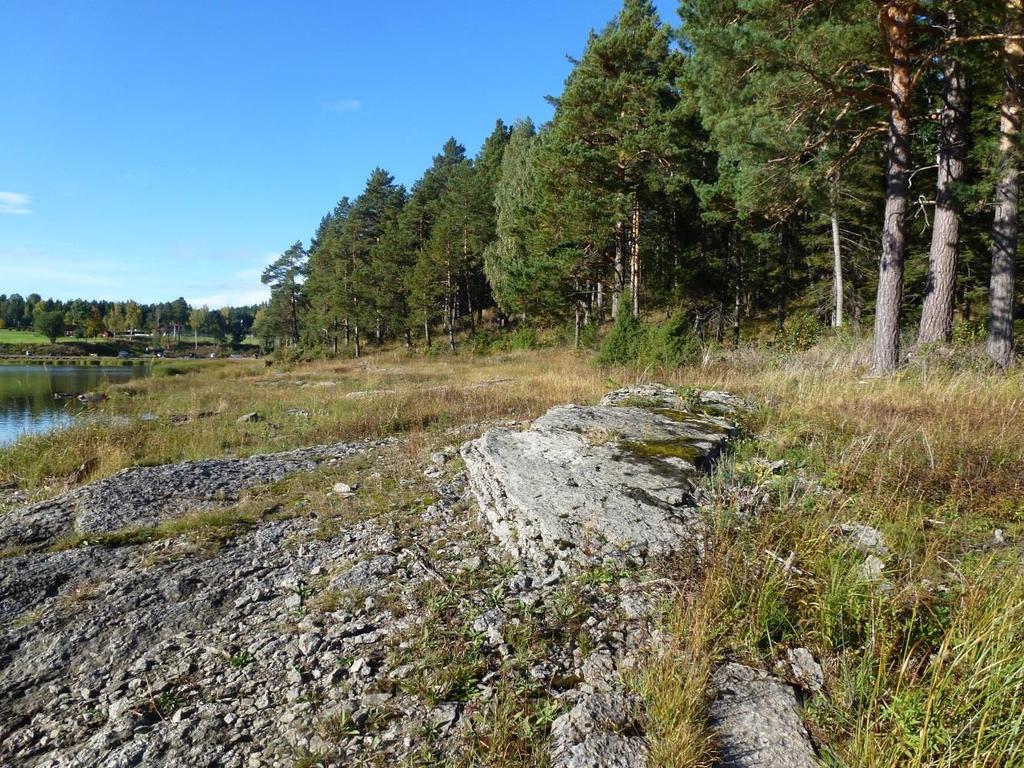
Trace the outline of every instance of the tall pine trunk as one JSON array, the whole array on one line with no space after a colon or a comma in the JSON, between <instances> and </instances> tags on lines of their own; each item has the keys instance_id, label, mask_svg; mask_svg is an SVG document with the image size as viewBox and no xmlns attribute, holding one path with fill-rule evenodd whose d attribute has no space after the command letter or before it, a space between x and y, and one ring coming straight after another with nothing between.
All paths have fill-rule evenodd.
<instances>
[{"instance_id":1,"label":"tall pine trunk","mask_svg":"<svg viewBox=\"0 0 1024 768\"><path fill-rule=\"evenodd\" d=\"M615 223L614 236L614 268L611 307L611 316L613 320L617 319L620 307L625 275L624 252L624 223L620 221Z\"/></svg>"},{"instance_id":2,"label":"tall pine trunk","mask_svg":"<svg viewBox=\"0 0 1024 768\"><path fill-rule=\"evenodd\" d=\"M1012 362L1014 341L1015 263L1017 253L1019 205L1019 162L1016 156L1021 124L1020 79L1024 57L1024 48L1020 39L1007 39L1004 46L1005 82L1000 121L1000 160L999 177L994 198L994 218L992 232L989 326L987 344L988 355L998 365L1006 369ZM1018 36L1024 26L1024 0L1006 0L1006 32L1008 36Z\"/></svg>"},{"instance_id":3,"label":"tall pine trunk","mask_svg":"<svg viewBox=\"0 0 1024 768\"><path fill-rule=\"evenodd\" d=\"M937 159L938 173L935 210L925 295L918 337L918 343L951 342L955 286L959 247L960 211L956 201L956 185L963 179L967 134L966 78L955 55L949 54L945 62L943 104L940 120L940 133ZM950 16L950 26L958 34L955 17Z\"/></svg>"},{"instance_id":4,"label":"tall pine trunk","mask_svg":"<svg viewBox=\"0 0 1024 768\"><path fill-rule=\"evenodd\" d=\"M355 357L358 358L361 356L361 346L360 329L358 325L355 325L353 334L354 336L354 349Z\"/></svg>"},{"instance_id":5,"label":"tall pine trunk","mask_svg":"<svg viewBox=\"0 0 1024 768\"><path fill-rule=\"evenodd\" d=\"M618 310L623 301L623 289L626 284L626 231L626 225L621 221L615 221L615 254L614 273L611 277L611 320L618 316Z\"/></svg>"},{"instance_id":6,"label":"tall pine trunk","mask_svg":"<svg viewBox=\"0 0 1024 768\"><path fill-rule=\"evenodd\" d=\"M838 212L834 202L830 211L833 251L834 310L832 327L837 328L843 326L843 302L844 294L842 264L842 252L840 236L840 228Z\"/></svg>"},{"instance_id":7,"label":"tall pine trunk","mask_svg":"<svg viewBox=\"0 0 1024 768\"><path fill-rule=\"evenodd\" d=\"M733 333L735 347L738 348L740 344L741 299L742 287L742 260L738 245L735 236L735 232L730 232L730 240L732 240L735 263L734 284L734 300Z\"/></svg>"},{"instance_id":8,"label":"tall pine trunk","mask_svg":"<svg viewBox=\"0 0 1024 768\"><path fill-rule=\"evenodd\" d=\"M910 26L912 22L913 3L900 0L886 4L882 9L880 19L890 60L890 109L885 211L882 235L882 247L876 303L872 368L877 375L894 372L899 364L900 347L899 343L909 184L911 132L910 107L911 82L910 59Z\"/></svg>"},{"instance_id":9,"label":"tall pine trunk","mask_svg":"<svg viewBox=\"0 0 1024 768\"><path fill-rule=\"evenodd\" d=\"M455 310L454 289L451 268L449 264L446 274L445 312L448 338L450 350L455 352L454 325Z\"/></svg>"},{"instance_id":10,"label":"tall pine trunk","mask_svg":"<svg viewBox=\"0 0 1024 768\"><path fill-rule=\"evenodd\" d=\"M641 222L641 212L639 200L634 197L631 215L630 260L630 280L632 303L632 309L634 316L639 316L641 307L640 303L641 271L640 246Z\"/></svg>"}]
</instances>

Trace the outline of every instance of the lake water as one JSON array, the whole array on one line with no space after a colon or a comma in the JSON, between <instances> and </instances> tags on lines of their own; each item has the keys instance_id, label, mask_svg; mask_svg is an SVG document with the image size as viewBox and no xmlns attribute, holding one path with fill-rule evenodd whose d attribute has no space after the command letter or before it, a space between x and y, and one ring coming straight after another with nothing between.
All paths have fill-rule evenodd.
<instances>
[{"instance_id":1,"label":"lake water","mask_svg":"<svg viewBox=\"0 0 1024 768\"><path fill-rule=\"evenodd\" d=\"M42 365L0 364L0 446L11 443L24 434L46 431L66 424L88 407L73 397L62 399L55 398L55 393L75 395L93 391L105 383L126 381L148 375L149 367L144 365L100 366L65 364Z\"/></svg>"}]
</instances>

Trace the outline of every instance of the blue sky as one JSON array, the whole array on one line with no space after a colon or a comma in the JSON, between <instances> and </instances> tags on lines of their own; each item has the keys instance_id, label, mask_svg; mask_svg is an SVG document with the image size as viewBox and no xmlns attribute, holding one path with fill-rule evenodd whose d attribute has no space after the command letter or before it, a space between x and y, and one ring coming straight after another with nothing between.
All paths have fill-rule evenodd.
<instances>
[{"instance_id":1,"label":"blue sky","mask_svg":"<svg viewBox=\"0 0 1024 768\"><path fill-rule=\"evenodd\" d=\"M262 300L261 269L296 239L307 241L320 219L342 195L358 195L371 169L380 164L409 186L452 134L474 154L498 117L510 122L527 115L542 123L552 114L543 96L558 93L570 67L565 56L581 54L589 29L602 27L620 7L619 0L525 0L512 4L473 0L423 1L145 0L0 0L0 293L154 301L178 297L213 306ZM675 5L661 2L666 18Z\"/></svg>"}]
</instances>

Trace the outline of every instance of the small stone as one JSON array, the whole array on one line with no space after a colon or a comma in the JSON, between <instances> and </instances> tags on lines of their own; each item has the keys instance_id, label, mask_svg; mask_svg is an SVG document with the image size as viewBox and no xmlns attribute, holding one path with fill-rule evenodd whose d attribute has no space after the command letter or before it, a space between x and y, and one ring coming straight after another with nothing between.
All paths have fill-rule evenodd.
<instances>
[{"instance_id":1,"label":"small stone","mask_svg":"<svg viewBox=\"0 0 1024 768\"><path fill-rule=\"evenodd\" d=\"M525 592L531 589L533 582L532 578L530 576L523 574L517 574L510 578L508 584L508 588L510 592L516 594Z\"/></svg>"},{"instance_id":2,"label":"small stone","mask_svg":"<svg viewBox=\"0 0 1024 768\"><path fill-rule=\"evenodd\" d=\"M454 703L444 703L432 710L428 716L432 725L442 733L446 732L450 729L457 719L459 715L459 706Z\"/></svg>"},{"instance_id":3,"label":"small stone","mask_svg":"<svg viewBox=\"0 0 1024 768\"><path fill-rule=\"evenodd\" d=\"M334 493L344 498L349 498L354 496L355 486L340 482L334 484L333 489Z\"/></svg>"},{"instance_id":4,"label":"small stone","mask_svg":"<svg viewBox=\"0 0 1024 768\"><path fill-rule=\"evenodd\" d=\"M258 422L262 420L262 416L257 412L250 412L243 415L237 418L237 423L253 423Z\"/></svg>"},{"instance_id":5,"label":"small stone","mask_svg":"<svg viewBox=\"0 0 1024 768\"><path fill-rule=\"evenodd\" d=\"M861 579L865 581L874 582L881 582L885 580L885 562L875 555L868 555L860 567L858 572Z\"/></svg>"},{"instance_id":6,"label":"small stone","mask_svg":"<svg viewBox=\"0 0 1024 768\"><path fill-rule=\"evenodd\" d=\"M787 653L790 669L794 680L807 690L817 694L824 686L824 674L822 668L814 658L813 654L806 648L790 649Z\"/></svg>"},{"instance_id":7,"label":"small stone","mask_svg":"<svg viewBox=\"0 0 1024 768\"><path fill-rule=\"evenodd\" d=\"M735 663L728 663L715 672L711 681L718 695L709 708L710 723L718 735L720 765L732 768L760 768L764 766L778 766L788 768L816 768L817 762L811 742L799 712L797 697L792 687L758 670Z\"/></svg>"},{"instance_id":8,"label":"small stone","mask_svg":"<svg viewBox=\"0 0 1024 768\"><path fill-rule=\"evenodd\" d=\"M870 526L852 522L839 525L839 533L855 548L863 553L884 556L888 554L889 550L884 535L878 530Z\"/></svg>"},{"instance_id":9,"label":"small stone","mask_svg":"<svg viewBox=\"0 0 1024 768\"><path fill-rule=\"evenodd\" d=\"M319 648L322 642L319 635L312 633L307 633L300 636L298 640L298 647L301 653L306 656L313 655Z\"/></svg>"}]
</instances>

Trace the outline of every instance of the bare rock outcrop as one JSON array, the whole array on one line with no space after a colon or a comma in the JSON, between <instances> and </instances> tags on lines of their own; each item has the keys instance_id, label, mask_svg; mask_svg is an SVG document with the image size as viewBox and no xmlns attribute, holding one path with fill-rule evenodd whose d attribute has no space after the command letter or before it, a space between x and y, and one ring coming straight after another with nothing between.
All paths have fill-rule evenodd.
<instances>
[{"instance_id":1,"label":"bare rock outcrop","mask_svg":"<svg viewBox=\"0 0 1024 768\"><path fill-rule=\"evenodd\" d=\"M71 534L96 534L111 533L128 528L153 526L179 515L225 506L237 502L242 490L278 481L295 474L312 471L322 462L347 458L373 444L341 443L244 458L213 459L125 469L111 476L73 490L46 502L15 509L0 517L0 548L35 546L53 543L55 539Z\"/></svg>"},{"instance_id":2,"label":"bare rock outcrop","mask_svg":"<svg viewBox=\"0 0 1024 768\"><path fill-rule=\"evenodd\" d=\"M544 570L560 571L612 557L639 562L650 555L703 550L704 529L692 497L696 474L710 465L736 430L735 425L721 416L700 412L704 401L700 392L688 399L666 387L649 386L611 392L599 406L566 405L553 408L524 431L494 429L462 447L472 489L494 534L510 552ZM705 403L717 412L734 412L741 404L723 393L715 393Z\"/></svg>"}]
</instances>

